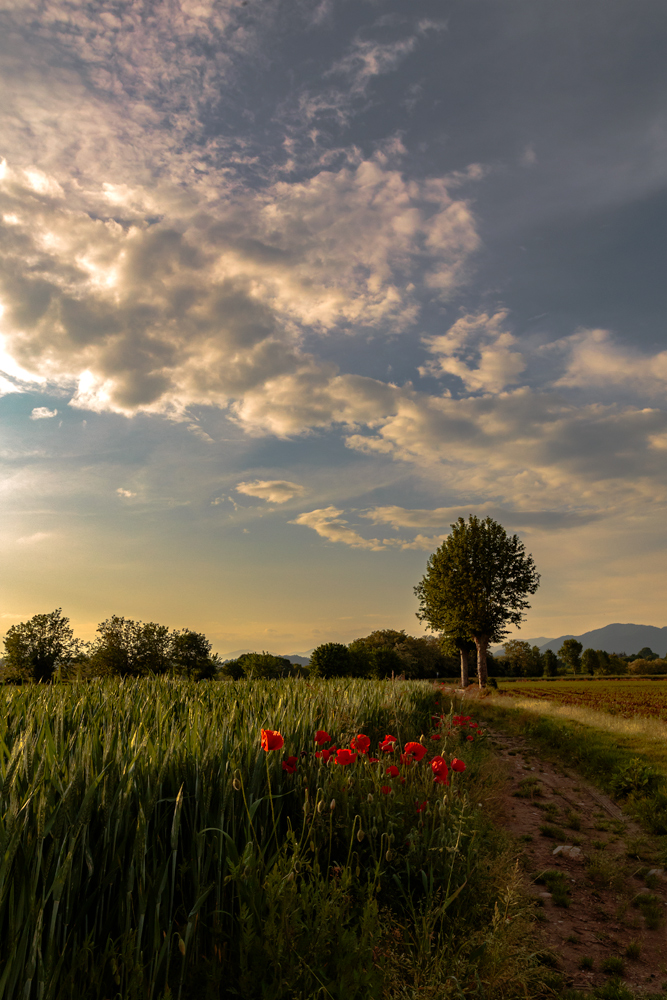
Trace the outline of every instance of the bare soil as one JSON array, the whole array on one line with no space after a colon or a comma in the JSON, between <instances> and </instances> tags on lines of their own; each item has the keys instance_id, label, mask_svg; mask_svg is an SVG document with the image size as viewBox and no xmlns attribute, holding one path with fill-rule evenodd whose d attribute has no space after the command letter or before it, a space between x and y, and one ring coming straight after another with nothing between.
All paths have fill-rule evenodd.
<instances>
[{"instance_id":1,"label":"bare soil","mask_svg":"<svg viewBox=\"0 0 667 1000\"><path fill-rule=\"evenodd\" d=\"M665 926L667 879L660 866L650 861L651 845L639 826L626 817L613 802L577 775L544 759L525 741L486 728L507 776L504 790L498 805L498 818L517 840L528 893L536 899L536 945L554 954L554 966L563 973L569 986L588 991L604 983L611 975L603 971L603 962L616 956L624 959L621 977L631 989L661 996L663 983L667 986L667 937ZM642 894L656 898L648 922L638 903ZM575 847L574 857L557 847ZM587 958L592 960L592 968L585 968ZM551 892L555 882L561 891ZM562 874L546 876L545 871Z\"/></svg>"}]
</instances>

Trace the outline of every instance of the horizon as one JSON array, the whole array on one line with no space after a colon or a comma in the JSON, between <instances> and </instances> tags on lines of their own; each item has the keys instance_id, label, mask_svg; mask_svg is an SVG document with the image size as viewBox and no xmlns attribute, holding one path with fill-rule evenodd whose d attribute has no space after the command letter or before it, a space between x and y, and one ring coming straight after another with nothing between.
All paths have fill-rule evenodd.
<instances>
[{"instance_id":1,"label":"horizon","mask_svg":"<svg viewBox=\"0 0 667 1000\"><path fill-rule=\"evenodd\" d=\"M84 640L111 614L203 632L216 649L308 649L391 627L421 636L413 588L458 516L490 516L520 536L543 578L522 628L511 637L579 635L619 618L660 620L664 613L667 484L666 209L664 10L656 0L631 11L622 0L582 0L575 8L542 0L493 1L295 0L130 4L29 0L0 14L0 340L0 399L2 487L0 630L59 606Z\"/></svg>"}]
</instances>

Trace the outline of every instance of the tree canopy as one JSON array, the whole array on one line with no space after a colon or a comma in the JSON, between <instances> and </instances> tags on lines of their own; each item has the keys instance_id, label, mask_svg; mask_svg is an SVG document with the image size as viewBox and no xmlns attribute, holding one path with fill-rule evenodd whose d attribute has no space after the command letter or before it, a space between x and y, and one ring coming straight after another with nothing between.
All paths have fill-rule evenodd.
<instances>
[{"instance_id":1,"label":"tree canopy","mask_svg":"<svg viewBox=\"0 0 667 1000\"><path fill-rule=\"evenodd\" d=\"M27 621L11 626L4 639L6 655L5 675L15 683L30 680L45 682L51 681L58 669L69 664L80 652L81 643L74 637L68 618L62 616L62 608L47 614L37 614Z\"/></svg>"},{"instance_id":2,"label":"tree canopy","mask_svg":"<svg viewBox=\"0 0 667 1000\"><path fill-rule=\"evenodd\" d=\"M517 535L508 535L502 525L488 517L484 521L471 514L467 522L460 517L443 543L429 558L426 573L414 590L420 602L417 617L432 629L452 638L473 638L477 649L479 686L485 686L487 678L486 656L489 642L502 640L508 631L508 626L520 624L529 605L525 595L535 593L539 585L539 577L532 556L526 554L524 545Z\"/></svg>"}]
</instances>

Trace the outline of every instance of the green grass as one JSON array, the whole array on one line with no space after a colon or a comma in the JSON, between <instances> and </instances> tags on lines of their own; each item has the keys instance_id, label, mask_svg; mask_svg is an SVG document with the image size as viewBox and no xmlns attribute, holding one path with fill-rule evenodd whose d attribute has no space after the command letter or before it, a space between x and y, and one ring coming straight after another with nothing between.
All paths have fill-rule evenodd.
<instances>
[{"instance_id":1,"label":"green grass","mask_svg":"<svg viewBox=\"0 0 667 1000\"><path fill-rule=\"evenodd\" d=\"M376 742L390 732L402 743L428 732L434 690L428 683L366 681L194 683L159 679L0 688L0 1000L110 1000L201 1000L235 994L251 1000L318 996L349 1000L369 997L440 996L452 980L466 982L480 972L492 995L525 995L536 974L530 951L530 911L508 841L476 804L493 796L499 777L482 741L437 750L466 760L466 773L450 775L450 786L435 786L428 762L402 767L405 784L385 774L385 764L326 765L314 756L314 732L325 728L340 747L361 731ZM285 739L284 749L266 754L260 747L260 729L280 730ZM289 755L298 757L295 775L280 765Z\"/></svg>"}]
</instances>

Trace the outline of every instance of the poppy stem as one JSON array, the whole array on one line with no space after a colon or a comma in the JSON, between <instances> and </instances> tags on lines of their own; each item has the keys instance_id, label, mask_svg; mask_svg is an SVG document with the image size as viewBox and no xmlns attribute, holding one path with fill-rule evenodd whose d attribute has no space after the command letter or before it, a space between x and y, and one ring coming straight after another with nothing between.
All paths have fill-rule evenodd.
<instances>
[{"instance_id":1,"label":"poppy stem","mask_svg":"<svg viewBox=\"0 0 667 1000\"><path fill-rule=\"evenodd\" d=\"M268 793L269 797L271 811L274 837L276 842L276 849L279 848L277 834L275 814L272 793L271 779L270 775L268 757L268 752L265 757L267 776Z\"/></svg>"}]
</instances>

